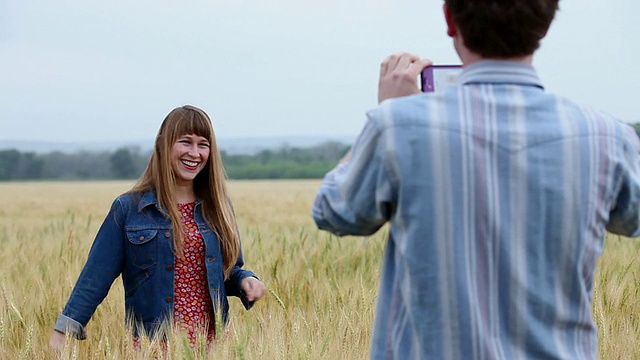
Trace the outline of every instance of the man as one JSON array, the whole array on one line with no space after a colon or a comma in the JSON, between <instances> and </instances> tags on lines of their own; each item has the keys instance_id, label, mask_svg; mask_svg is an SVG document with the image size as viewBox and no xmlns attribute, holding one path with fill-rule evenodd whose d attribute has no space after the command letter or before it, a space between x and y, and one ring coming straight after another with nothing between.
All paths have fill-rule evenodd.
<instances>
[{"instance_id":1,"label":"man","mask_svg":"<svg viewBox=\"0 0 640 360\"><path fill-rule=\"evenodd\" d=\"M390 222L390 234L385 250L371 345L371 359L596 359L597 349L597 329L592 318L593 275L607 231L634 237L640 225L640 145L632 128L603 114L582 107L545 91L531 63L533 54L548 29L558 7L557 0L472 1L468 0L445 0L444 11L448 32L465 68L454 86L440 93L419 94L415 78L430 61L410 54L396 54L382 62L379 87L380 106L368 113L368 122L351 150L350 157L326 175L311 211L318 226L339 235L366 235L376 232L385 222Z\"/></svg>"}]
</instances>

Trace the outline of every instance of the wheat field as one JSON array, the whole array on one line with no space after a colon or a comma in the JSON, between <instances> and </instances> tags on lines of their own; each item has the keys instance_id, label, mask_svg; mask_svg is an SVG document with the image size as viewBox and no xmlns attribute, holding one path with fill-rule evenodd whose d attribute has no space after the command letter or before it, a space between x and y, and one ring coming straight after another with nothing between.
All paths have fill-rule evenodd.
<instances>
[{"instance_id":1,"label":"wheat field","mask_svg":"<svg viewBox=\"0 0 640 360\"><path fill-rule=\"evenodd\" d=\"M243 245L246 267L256 272L268 287L268 294L252 309L246 312L237 299L231 298L230 324L208 351L203 344L192 352L179 332L175 332L163 347L144 339L141 348L135 349L124 325L124 305L121 279L117 280L87 326L88 339L84 342L68 339L62 353L52 352L48 346L49 334L69 295L84 262L94 236L115 197L131 187L132 182L122 181L100 182L44 182L0 183L0 359L298 359L368 359L370 330L372 326L377 287L386 228L369 238L338 238L317 230L310 217L310 206L319 180L300 181L230 181L229 186L238 219ZM599 329L600 343L599 354L602 359L640 359L640 244L638 240L609 236L598 268L594 296L594 317Z\"/></svg>"}]
</instances>

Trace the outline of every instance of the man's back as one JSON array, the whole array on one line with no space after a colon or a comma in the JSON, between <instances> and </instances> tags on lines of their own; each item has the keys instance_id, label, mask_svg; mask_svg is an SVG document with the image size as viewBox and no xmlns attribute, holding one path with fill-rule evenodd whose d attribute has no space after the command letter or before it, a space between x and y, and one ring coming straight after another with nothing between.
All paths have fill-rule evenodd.
<instances>
[{"instance_id":1,"label":"man's back","mask_svg":"<svg viewBox=\"0 0 640 360\"><path fill-rule=\"evenodd\" d=\"M467 68L459 81L463 84L440 94L418 95L388 101L369 114L370 122L355 146L346 176L336 169L336 191L331 191L330 173L314 204L314 217L321 228L340 230L336 224L351 223L363 233L374 231L386 220L391 221L391 232L384 259L372 344L372 358L418 358L433 357L445 359L596 358L597 333L591 314L592 279L607 225L618 233L630 234L637 229L637 209L625 208L624 197L639 198L637 184L627 189L625 183L637 174L638 143L633 130L599 114L584 110L560 98L545 93L531 66L506 62L485 61ZM364 197L374 192L373 200Z\"/></svg>"}]
</instances>

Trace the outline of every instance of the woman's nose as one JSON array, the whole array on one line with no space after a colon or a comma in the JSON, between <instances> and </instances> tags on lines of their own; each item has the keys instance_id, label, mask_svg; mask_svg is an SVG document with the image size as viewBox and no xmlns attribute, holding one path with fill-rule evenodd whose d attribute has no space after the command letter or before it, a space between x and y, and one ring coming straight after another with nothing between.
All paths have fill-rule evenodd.
<instances>
[{"instance_id":1,"label":"woman's nose","mask_svg":"<svg viewBox=\"0 0 640 360\"><path fill-rule=\"evenodd\" d=\"M189 155L194 157L198 157L199 155L197 144L192 144L194 145L190 145L188 149L188 153Z\"/></svg>"}]
</instances>

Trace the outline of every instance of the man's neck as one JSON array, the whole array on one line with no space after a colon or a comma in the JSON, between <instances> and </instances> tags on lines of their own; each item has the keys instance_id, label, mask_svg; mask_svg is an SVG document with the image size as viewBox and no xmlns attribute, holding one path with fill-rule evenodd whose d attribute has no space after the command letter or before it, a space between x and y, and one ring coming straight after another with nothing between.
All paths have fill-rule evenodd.
<instances>
[{"instance_id":1,"label":"man's neck","mask_svg":"<svg viewBox=\"0 0 640 360\"><path fill-rule=\"evenodd\" d=\"M532 64L533 54L520 57L504 58L487 58L480 55L467 49L463 44L461 47L460 42L456 44L456 49L461 60L464 66L468 66L475 63L486 60L500 60L518 62L528 65Z\"/></svg>"},{"instance_id":2,"label":"man's neck","mask_svg":"<svg viewBox=\"0 0 640 360\"><path fill-rule=\"evenodd\" d=\"M530 65L532 64L532 55L528 55L530 56L521 57L505 58L489 58L481 57L467 58L465 59L461 58L462 62L464 66L468 66L475 63L482 61L489 60L498 60L505 61L518 62L523 64Z\"/></svg>"}]
</instances>

